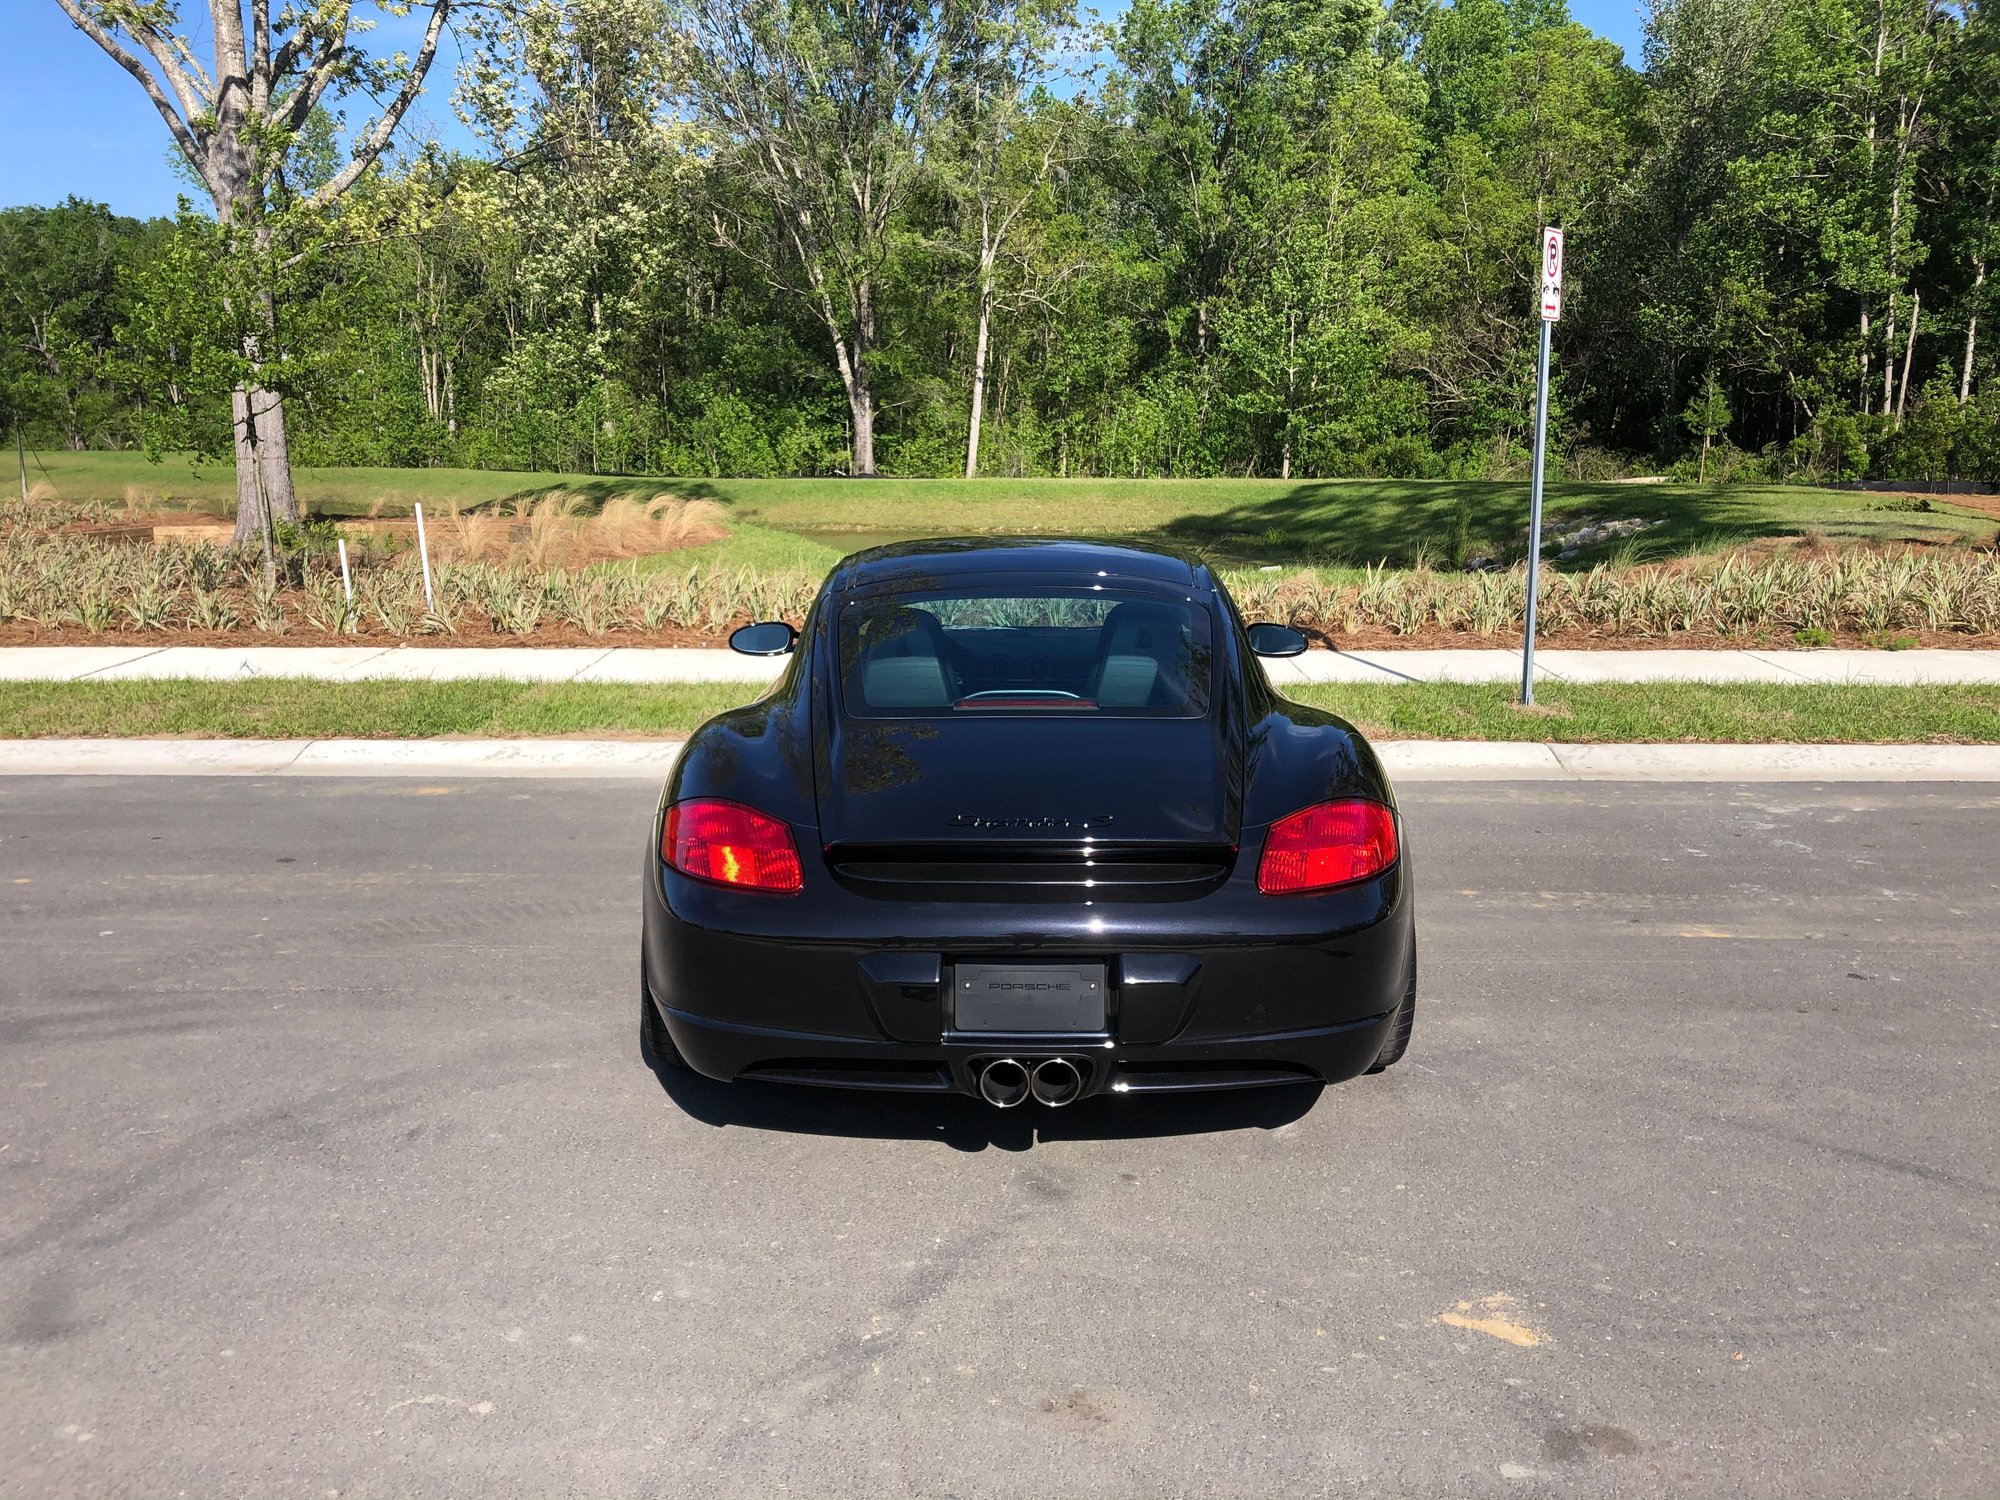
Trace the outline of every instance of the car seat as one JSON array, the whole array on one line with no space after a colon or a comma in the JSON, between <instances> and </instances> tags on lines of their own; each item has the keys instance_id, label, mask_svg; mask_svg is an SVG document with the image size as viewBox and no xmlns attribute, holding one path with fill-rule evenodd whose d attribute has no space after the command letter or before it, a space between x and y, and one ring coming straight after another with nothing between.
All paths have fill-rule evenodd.
<instances>
[{"instance_id":1,"label":"car seat","mask_svg":"<svg viewBox=\"0 0 2000 1500\"><path fill-rule=\"evenodd\" d=\"M1106 616L1099 635L1094 666L1086 695L1105 708L1170 707L1184 703L1187 697L1189 653L1186 610L1174 605L1127 602L1115 606Z\"/></svg>"}]
</instances>

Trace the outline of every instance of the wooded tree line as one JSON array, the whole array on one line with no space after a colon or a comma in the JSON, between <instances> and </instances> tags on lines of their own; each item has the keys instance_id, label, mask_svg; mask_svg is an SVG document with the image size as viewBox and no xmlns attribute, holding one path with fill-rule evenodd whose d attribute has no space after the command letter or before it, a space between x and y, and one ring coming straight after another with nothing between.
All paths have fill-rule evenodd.
<instances>
[{"instance_id":1,"label":"wooded tree line","mask_svg":"<svg viewBox=\"0 0 2000 1500\"><path fill-rule=\"evenodd\" d=\"M251 34L192 85L191 140L175 144L207 201L171 221L134 222L85 203L0 212L0 394L33 443L257 451L314 463L438 464L684 474L1490 475L1519 465L1532 416L1536 227L1564 225L1570 254L1553 429L1572 474L1672 465L1709 478L2000 478L2000 393L1988 378L2000 159L2000 54L1986 5L1915 0L1657 0L1640 69L1546 0L1135 0L1112 26L1085 31L1062 0L523 0L475 10L436 0L417 9L458 30L466 59L450 97L483 149L388 143L430 56L361 60L343 6L321 5L288 37ZM241 127L222 145L214 123L232 66L248 79ZM157 9L60 2L109 31ZM259 389L284 419L273 431L255 425Z\"/></svg>"}]
</instances>

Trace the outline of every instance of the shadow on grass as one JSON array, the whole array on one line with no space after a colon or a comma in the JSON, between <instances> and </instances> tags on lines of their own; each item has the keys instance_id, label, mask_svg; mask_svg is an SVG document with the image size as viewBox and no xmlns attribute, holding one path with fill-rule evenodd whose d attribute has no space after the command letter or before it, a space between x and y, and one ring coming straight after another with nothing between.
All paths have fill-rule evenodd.
<instances>
[{"instance_id":1,"label":"shadow on grass","mask_svg":"<svg viewBox=\"0 0 2000 1500\"><path fill-rule=\"evenodd\" d=\"M1530 491L1526 481L1365 481L1305 482L1282 494L1222 510L1185 514L1146 535L1226 563L1258 562L1412 566L1422 554L1441 566L1451 561L1462 528L1463 555L1514 563L1525 556ZM1658 523L1636 536L1583 548L1567 565L1583 568L1604 560L1652 561L1799 534L1814 526L1842 535L1880 542L1953 540L1964 530L1948 518L1925 518L1883 507L1873 497L1782 487L1701 488L1678 485L1554 484L1545 493L1544 539L1572 526L1633 518Z\"/></svg>"},{"instance_id":2,"label":"shadow on grass","mask_svg":"<svg viewBox=\"0 0 2000 1500\"><path fill-rule=\"evenodd\" d=\"M599 514L610 500L629 497L646 501L663 494L692 499L711 499L728 506L733 501L709 481L665 478L658 476L600 476L588 478L532 483L474 500L458 502L456 508L463 514L496 512L556 495L577 497L580 515ZM436 471L410 469L411 489L390 498L314 493L310 477L299 484L307 514L315 519L408 518L413 500L425 503L428 515L450 508L453 502L448 493L423 494L417 486ZM470 471L484 479L499 471Z\"/></svg>"},{"instance_id":3,"label":"shadow on grass","mask_svg":"<svg viewBox=\"0 0 2000 1500\"><path fill-rule=\"evenodd\" d=\"M1313 1109L1324 1089L1318 1084L1268 1087L1173 1096L1102 1096L1053 1110L1031 1103L1005 1111L957 1094L904 1094L753 1082L722 1083L682 1066L660 1066L647 1059L664 1091L684 1113L706 1125L814 1135L887 1140L934 1140L957 1151L1030 1151L1038 1144L1066 1141L1142 1139L1248 1129L1275 1129L1298 1120Z\"/></svg>"}]
</instances>

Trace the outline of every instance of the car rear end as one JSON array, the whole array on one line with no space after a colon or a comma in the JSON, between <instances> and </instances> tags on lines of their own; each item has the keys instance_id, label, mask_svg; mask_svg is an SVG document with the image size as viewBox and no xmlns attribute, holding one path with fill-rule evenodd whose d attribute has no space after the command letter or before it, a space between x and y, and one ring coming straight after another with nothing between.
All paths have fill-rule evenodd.
<instances>
[{"instance_id":1,"label":"car rear end","mask_svg":"<svg viewBox=\"0 0 2000 1500\"><path fill-rule=\"evenodd\" d=\"M684 1060L709 1076L980 1095L999 1105L1124 1093L1347 1079L1381 1056L1414 961L1408 867L1389 789L1358 737L1325 795L1264 818L1253 782L1274 751L1236 626L1221 599L1190 580L1048 579L950 587L903 582L826 601L797 685L800 740L810 737L811 799L760 825L702 810L713 778L668 786L647 879L646 965L651 996ZM712 819L713 836L689 843L690 817Z\"/></svg>"}]
</instances>

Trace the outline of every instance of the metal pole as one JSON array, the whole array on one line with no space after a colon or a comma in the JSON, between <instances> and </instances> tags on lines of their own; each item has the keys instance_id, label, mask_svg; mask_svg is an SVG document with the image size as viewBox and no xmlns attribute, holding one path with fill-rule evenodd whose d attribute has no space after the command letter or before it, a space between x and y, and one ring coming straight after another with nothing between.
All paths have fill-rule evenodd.
<instances>
[{"instance_id":1,"label":"metal pole","mask_svg":"<svg viewBox=\"0 0 2000 1500\"><path fill-rule=\"evenodd\" d=\"M1551 340L1552 323L1545 319L1540 322L1537 406L1532 469L1530 522L1521 700L1524 705L1534 704L1533 674L1541 543Z\"/></svg>"},{"instance_id":2,"label":"metal pole","mask_svg":"<svg viewBox=\"0 0 2000 1500\"><path fill-rule=\"evenodd\" d=\"M337 546L346 603L351 607L353 602L353 589L347 551L344 538L337 539Z\"/></svg>"},{"instance_id":3,"label":"metal pole","mask_svg":"<svg viewBox=\"0 0 2000 1500\"><path fill-rule=\"evenodd\" d=\"M18 419L15 424L17 443L17 460L19 467L19 475L21 498L24 505L29 501L29 490L25 458L24 440Z\"/></svg>"}]
</instances>

